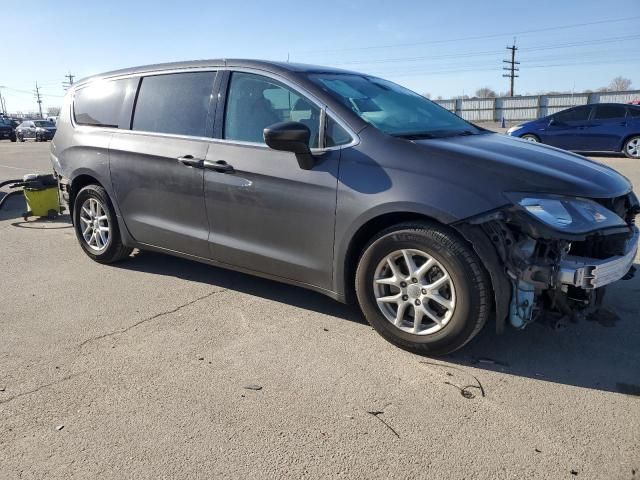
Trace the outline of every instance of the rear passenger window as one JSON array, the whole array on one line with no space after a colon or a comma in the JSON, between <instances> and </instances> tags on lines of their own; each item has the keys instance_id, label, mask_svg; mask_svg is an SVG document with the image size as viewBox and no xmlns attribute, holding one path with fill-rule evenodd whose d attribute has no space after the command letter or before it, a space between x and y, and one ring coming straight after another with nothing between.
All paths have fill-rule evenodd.
<instances>
[{"instance_id":1,"label":"rear passenger window","mask_svg":"<svg viewBox=\"0 0 640 480\"><path fill-rule=\"evenodd\" d=\"M625 117L625 107L621 105L597 105L595 109L594 119L599 120L613 119L617 118L621 118Z\"/></svg>"},{"instance_id":2,"label":"rear passenger window","mask_svg":"<svg viewBox=\"0 0 640 480\"><path fill-rule=\"evenodd\" d=\"M87 86L76 91L74 95L74 116L76 124L119 128L128 128L128 124L120 125L122 110L127 89L134 89L137 84L137 79L121 79L123 80L105 81L96 81L91 83Z\"/></svg>"},{"instance_id":3,"label":"rear passenger window","mask_svg":"<svg viewBox=\"0 0 640 480\"><path fill-rule=\"evenodd\" d=\"M162 75L143 77L135 107L132 130L206 137L207 135L207 120L216 72L194 72Z\"/></svg>"},{"instance_id":4,"label":"rear passenger window","mask_svg":"<svg viewBox=\"0 0 640 480\"><path fill-rule=\"evenodd\" d=\"M628 108L628 115L631 117L636 118L640 118L640 108Z\"/></svg>"}]
</instances>

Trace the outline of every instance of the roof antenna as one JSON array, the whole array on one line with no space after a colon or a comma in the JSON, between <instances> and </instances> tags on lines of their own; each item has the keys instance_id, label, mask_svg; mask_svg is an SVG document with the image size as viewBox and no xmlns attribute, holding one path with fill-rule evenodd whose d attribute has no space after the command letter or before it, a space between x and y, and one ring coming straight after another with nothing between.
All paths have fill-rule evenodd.
<instances>
[{"instance_id":1,"label":"roof antenna","mask_svg":"<svg viewBox=\"0 0 640 480\"><path fill-rule=\"evenodd\" d=\"M290 55L288 51L287 54L287 58L286 62L289 63L290 59Z\"/></svg>"}]
</instances>

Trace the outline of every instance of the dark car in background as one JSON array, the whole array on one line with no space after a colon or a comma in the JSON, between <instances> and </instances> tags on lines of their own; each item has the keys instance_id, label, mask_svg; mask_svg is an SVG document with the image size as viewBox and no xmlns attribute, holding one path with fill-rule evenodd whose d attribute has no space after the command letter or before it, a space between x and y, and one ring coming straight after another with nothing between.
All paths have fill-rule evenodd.
<instances>
[{"instance_id":1,"label":"dark car in background","mask_svg":"<svg viewBox=\"0 0 640 480\"><path fill-rule=\"evenodd\" d=\"M610 103L602 103L575 107L561 111L552 115L512 127L507 131L508 135L519 137L532 142L539 142L572 151L587 152L621 152L630 158L640 159L640 106Z\"/></svg>"},{"instance_id":2,"label":"dark car in background","mask_svg":"<svg viewBox=\"0 0 640 480\"><path fill-rule=\"evenodd\" d=\"M27 139L33 139L37 142L51 140L54 136L56 132L56 125L52 122L45 120L29 120L21 123L16 129L16 136L19 141L23 142Z\"/></svg>"},{"instance_id":3,"label":"dark car in background","mask_svg":"<svg viewBox=\"0 0 640 480\"><path fill-rule=\"evenodd\" d=\"M16 126L15 121L9 118L4 117L0 117L0 140L9 140L15 143L16 139Z\"/></svg>"},{"instance_id":4,"label":"dark car in background","mask_svg":"<svg viewBox=\"0 0 640 480\"><path fill-rule=\"evenodd\" d=\"M107 264L128 258L134 248L167 253L316 290L337 300L357 302L371 325L386 339L415 353L440 354L456 350L472 339L492 316L499 332L507 321L519 329L539 318L578 318L594 311L602 300L602 287L629 275L639 242L634 219L640 208L630 182L611 168L569 152L501 135L476 127L429 100L390 81L360 73L310 65L229 59L146 66L108 73L77 82L66 95L51 149L51 160L81 248L92 260ZM92 288L107 280L97 277Z\"/></svg>"}]
</instances>

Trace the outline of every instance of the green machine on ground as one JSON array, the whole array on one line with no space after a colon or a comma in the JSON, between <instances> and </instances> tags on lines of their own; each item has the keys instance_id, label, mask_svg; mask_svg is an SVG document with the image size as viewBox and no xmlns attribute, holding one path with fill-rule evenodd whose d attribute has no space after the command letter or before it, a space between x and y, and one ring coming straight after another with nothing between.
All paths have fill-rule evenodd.
<instances>
[{"instance_id":1,"label":"green machine on ground","mask_svg":"<svg viewBox=\"0 0 640 480\"><path fill-rule=\"evenodd\" d=\"M21 189L10 192L0 200L0 209L4 205L8 198L23 194L26 204L26 209L22 216L26 221L29 216L54 218L61 213L61 208L59 200L58 184L56 178L51 174L27 174L22 179L18 179L0 182L0 188L8 184L10 189Z\"/></svg>"}]
</instances>

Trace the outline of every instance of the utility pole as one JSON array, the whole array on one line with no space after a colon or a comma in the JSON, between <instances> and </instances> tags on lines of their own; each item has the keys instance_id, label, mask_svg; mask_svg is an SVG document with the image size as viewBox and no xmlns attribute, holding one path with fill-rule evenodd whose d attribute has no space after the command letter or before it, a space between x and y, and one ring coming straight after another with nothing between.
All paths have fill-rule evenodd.
<instances>
[{"instance_id":1,"label":"utility pole","mask_svg":"<svg viewBox=\"0 0 640 480\"><path fill-rule=\"evenodd\" d=\"M4 99L2 95L2 88L4 88L4 86L0 86L0 112L4 114L5 116L7 113L6 104Z\"/></svg>"},{"instance_id":2,"label":"utility pole","mask_svg":"<svg viewBox=\"0 0 640 480\"><path fill-rule=\"evenodd\" d=\"M42 110L42 101L41 96L38 85L36 80L35 92L34 93L38 104L40 119L44 118L43 117Z\"/></svg>"},{"instance_id":3,"label":"utility pole","mask_svg":"<svg viewBox=\"0 0 640 480\"><path fill-rule=\"evenodd\" d=\"M503 60L503 63L507 63L509 65L502 68L510 73L504 74L503 73L503 77L510 78L510 96L513 97L514 95L514 79L520 76L515 73L520 69L516 66L521 63L515 60L515 53L518 48L515 46L515 37L512 46L507 46L506 48L511 51L511 60Z\"/></svg>"},{"instance_id":4,"label":"utility pole","mask_svg":"<svg viewBox=\"0 0 640 480\"><path fill-rule=\"evenodd\" d=\"M65 90L66 90L71 87L74 83L74 81L75 75L73 75L69 72L65 77L67 80L62 84Z\"/></svg>"}]
</instances>

